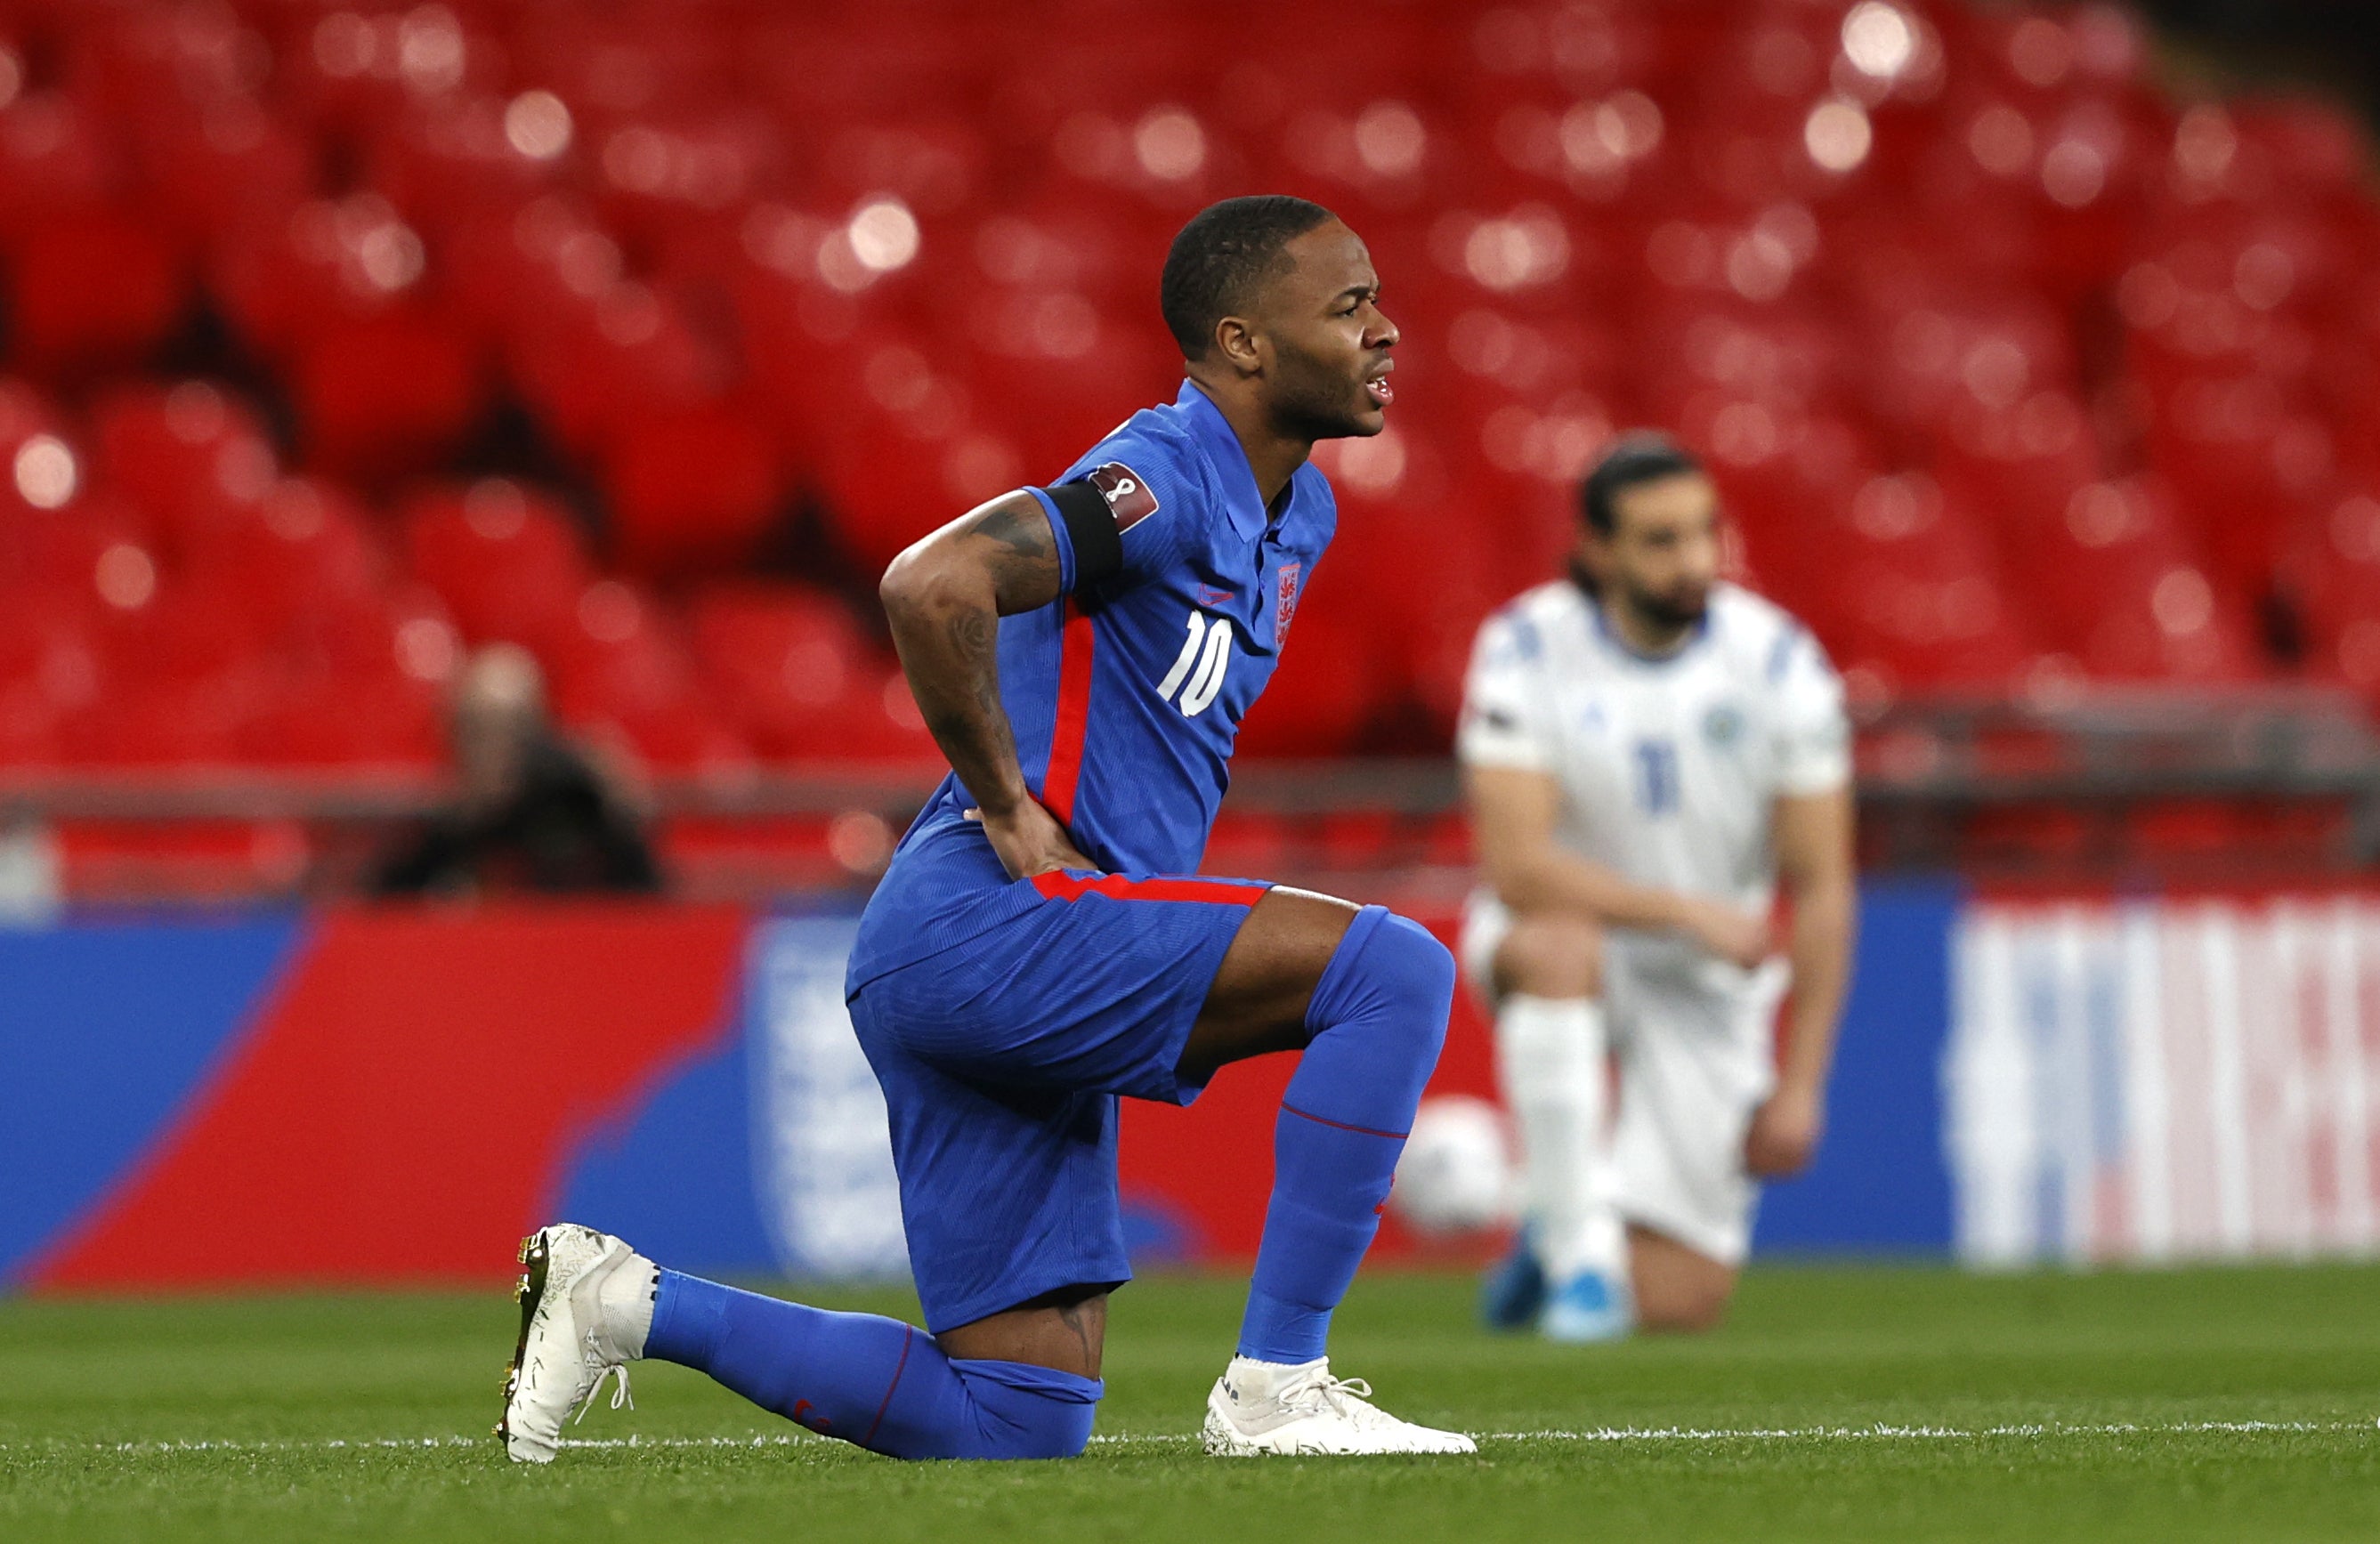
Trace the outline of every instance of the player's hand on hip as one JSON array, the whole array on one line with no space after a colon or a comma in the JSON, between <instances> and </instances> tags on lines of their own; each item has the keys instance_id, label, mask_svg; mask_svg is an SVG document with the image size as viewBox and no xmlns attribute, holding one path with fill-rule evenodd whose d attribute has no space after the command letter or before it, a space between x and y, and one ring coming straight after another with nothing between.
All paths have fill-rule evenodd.
<instances>
[{"instance_id":1,"label":"player's hand on hip","mask_svg":"<svg viewBox=\"0 0 2380 1544\"><path fill-rule=\"evenodd\" d=\"M1098 866L1076 848L1063 826L1039 802L1026 797L1008 813L993 817L978 808L965 811L966 817L979 821L1012 880L1021 880L1061 869L1098 869Z\"/></svg>"},{"instance_id":2,"label":"player's hand on hip","mask_svg":"<svg viewBox=\"0 0 2380 1544\"><path fill-rule=\"evenodd\" d=\"M1775 1178L1797 1174L1810 1163L1823 1133L1825 1117L1823 1098L1815 1092L1786 1085L1781 1087L1756 1109L1747 1132L1743 1153L1747 1171L1755 1177Z\"/></svg>"},{"instance_id":3,"label":"player's hand on hip","mask_svg":"<svg viewBox=\"0 0 2380 1544\"><path fill-rule=\"evenodd\" d=\"M1718 903L1698 900L1692 902L1684 918L1684 931L1711 955L1748 970L1756 967L1774 951L1774 932L1768 917Z\"/></svg>"}]
</instances>

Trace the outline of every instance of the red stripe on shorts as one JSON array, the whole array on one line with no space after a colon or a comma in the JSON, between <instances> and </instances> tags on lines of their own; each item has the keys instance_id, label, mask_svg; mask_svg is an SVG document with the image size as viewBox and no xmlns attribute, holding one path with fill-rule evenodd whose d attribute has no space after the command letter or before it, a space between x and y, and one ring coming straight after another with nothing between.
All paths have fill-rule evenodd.
<instances>
[{"instance_id":1,"label":"red stripe on shorts","mask_svg":"<svg viewBox=\"0 0 2380 1544\"><path fill-rule=\"evenodd\" d=\"M1071 823L1086 737L1090 703L1095 638L1093 620L1072 606L1062 597L1062 658L1051 747L1040 801L1062 824Z\"/></svg>"},{"instance_id":2,"label":"red stripe on shorts","mask_svg":"<svg viewBox=\"0 0 2380 1544\"><path fill-rule=\"evenodd\" d=\"M1253 906L1267 892L1268 886L1195 879L1160 878L1135 880L1118 875L1086 877L1053 871L1033 877L1032 884L1046 898L1075 902L1088 893L1123 900L1202 902Z\"/></svg>"}]
</instances>

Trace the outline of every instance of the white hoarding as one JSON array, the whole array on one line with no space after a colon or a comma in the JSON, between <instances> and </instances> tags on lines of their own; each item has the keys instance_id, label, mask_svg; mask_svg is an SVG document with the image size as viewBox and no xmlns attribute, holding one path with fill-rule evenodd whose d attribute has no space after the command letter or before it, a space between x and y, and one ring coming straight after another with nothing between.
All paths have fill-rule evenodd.
<instances>
[{"instance_id":1,"label":"white hoarding","mask_svg":"<svg viewBox=\"0 0 2380 1544\"><path fill-rule=\"evenodd\" d=\"M2374 1173L2380 1173L2380 902L2356 896L1983 903L1968 907L1954 939L1952 1026L1945 1060L1946 1145L1954 1179L1959 1255L1976 1265L2367 1254L2380 1246Z\"/></svg>"}]
</instances>

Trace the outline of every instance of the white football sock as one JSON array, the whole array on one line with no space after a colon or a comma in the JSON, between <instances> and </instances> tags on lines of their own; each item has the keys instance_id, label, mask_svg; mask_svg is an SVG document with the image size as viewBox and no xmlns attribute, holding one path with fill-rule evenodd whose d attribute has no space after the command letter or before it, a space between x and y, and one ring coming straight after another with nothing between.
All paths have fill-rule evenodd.
<instances>
[{"instance_id":1,"label":"white football sock","mask_svg":"<svg viewBox=\"0 0 2380 1544\"><path fill-rule=\"evenodd\" d=\"M612 1269L596 1287L604 1337L624 1358L635 1359L642 1357L653 1317L660 1268L650 1259L638 1253Z\"/></svg>"},{"instance_id":2,"label":"white football sock","mask_svg":"<svg viewBox=\"0 0 2380 1544\"><path fill-rule=\"evenodd\" d=\"M1325 1364L1328 1357L1302 1364L1289 1364L1265 1361L1235 1354L1227 1368L1225 1376L1227 1383L1239 1390L1244 1397L1252 1400L1270 1397L1298 1376Z\"/></svg>"},{"instance_id":3,"label":"white football sock","mask_svg":"<svg viewBox=\"0 0 2380 1544\"><path fill-rule=\"evenodd\" d=\"M1536 1247L1549 1277L1557 1283L1589 1269L1617 1277L1626 1270L1625 1234L1617 1208L1617 1178L1607 1134L1608 1090L1604 1015L1600 1004L1590 999L1555 999L1513 993L1503 999L1495 1020L1499 1074L1522 1147L1524 1210L1534 1226Z\"/></svg>"}]
</instances>

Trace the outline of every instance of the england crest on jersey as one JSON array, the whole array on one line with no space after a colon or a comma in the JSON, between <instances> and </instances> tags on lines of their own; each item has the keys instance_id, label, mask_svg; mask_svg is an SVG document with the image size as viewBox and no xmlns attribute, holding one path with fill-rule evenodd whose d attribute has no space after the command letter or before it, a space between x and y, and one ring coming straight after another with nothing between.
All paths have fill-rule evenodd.
<instances>
[{"instance_id":1,"label":"england crest on jersey","mask_svg":"<svg viewBox=\"0 0 2380 1544\"><path fill-rule=\"evenodd\" d=\"M1275 649L1280 648L1285 641L1295 611L1303 563L1285 563L1278 569L1276 610Z\"/></svg>"}]
</instances>

